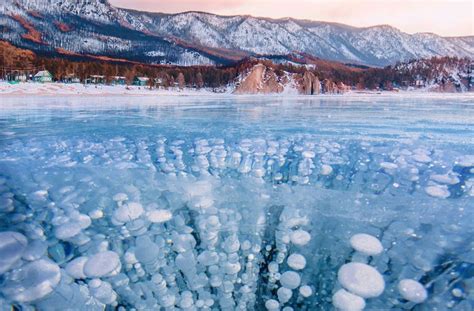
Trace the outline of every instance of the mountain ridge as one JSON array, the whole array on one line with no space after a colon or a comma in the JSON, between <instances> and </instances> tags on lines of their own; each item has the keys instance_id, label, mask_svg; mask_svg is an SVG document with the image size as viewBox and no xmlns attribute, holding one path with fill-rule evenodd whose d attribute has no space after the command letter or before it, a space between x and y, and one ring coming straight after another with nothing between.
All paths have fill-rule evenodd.
<instances>
[{"instance_id":1,"label":"mountain ridge","mask_svg":"<svg viewBox=\"0 0 474 311\"><path fill-rule=\"evenodd\" d=\"M247 15L235 15L225 16L206 12L192 11L169 14L158 12L148 12L114 7L106 0L6 0L0 13L0 26L12 31L2 31L2 39L26 48L54 53L54 49L61 48L76 53L93 54L111 56L123 56L132 60L161 64L195 65L199 64L226 65L249 56L287 55L295 52L309 54L318 58L353 64L381 67L399 62L436 56L472 57L474 53L474 36L444 37L429 33L408 34L390 25L378 25L366 27L356 27L339 23L290 18L264 18ZM14 19L14 15L20 16L42 35L46 46L35 46L24 38L25 27L21 27ZM68 33L58 30L54 23L64 25L73 24ZM33 10L46 17L43 21L30 15ZM144 35L136 35L137 31Z\"/></svg>"}]
</instances>

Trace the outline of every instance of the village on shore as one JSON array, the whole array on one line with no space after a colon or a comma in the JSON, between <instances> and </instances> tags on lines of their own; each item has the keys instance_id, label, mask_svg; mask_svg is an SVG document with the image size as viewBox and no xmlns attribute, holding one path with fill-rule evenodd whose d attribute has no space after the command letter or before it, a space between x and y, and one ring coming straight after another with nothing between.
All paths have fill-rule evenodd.
<instances>
[{"instance_id":1,"label":"village on shore","mask_svg":"<svg viewBox=\"0 0 474 311\"><path fill-rule=\"evenodd\" d=\"M105 61L83 61L40 57L27 50L22 50L7 44L3 44L4 55L12 55L0 64L0 94L48 94L103 94L114 93L129 94L140 90L140 93L153 91L165 94L192 92L190 93L253 95L307 95L388 92L411 91L453 93L474 91L474 64L471 60L445 57L398 64L394 67L362 69L332 62L319 61L313 64L287 63L281 64L268 60L251 58L231 66L193 66L189 67L171 66L159 66L130 63L120 63Z\"/></svg>"},{"instance_id":2,"label":"village on shore","mask_svg":"<svg viewBox=\"0 0 474 311\"><path fill-rule=\"evenodd\" d=\"M48 83L59 82L69 84L81 84L79 83L97 85L120 85L124 86L128 85L139 86L160 87L163 83L163 80L159 78L152 79L144 76L135 76L131 82L124 76L112 76L109 78L104 75L91 75L83 81L75 74L68 74L62 79L56 82L50 71L43 69L34 74L28 74L21 71L15 71L6 75L6 81L11 84L15 84L25 82ZM174 82L174 86L183 88L185 87L184 76L182 72L178 77L176 82Z\"/></svg>"}]
</instances>

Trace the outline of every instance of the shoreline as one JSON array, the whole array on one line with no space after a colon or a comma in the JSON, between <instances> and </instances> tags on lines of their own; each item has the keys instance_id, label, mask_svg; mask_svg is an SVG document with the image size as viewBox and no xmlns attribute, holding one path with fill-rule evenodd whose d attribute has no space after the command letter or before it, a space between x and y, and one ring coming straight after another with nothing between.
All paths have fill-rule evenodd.
<instances>
[{"instance_id":1,"label":"shoreline","mask_svg":"<svg viewBox=\"0 0 474 311\"><path fill-rule=\"evenodd\" d=\"M295 92L289 92L266 94L234 94L232 88L222 89L222 92L216 92L211 89L194 89L190 88L180 89L151 89L141 86L123 86L71 84L59 83L28 83L11 84L4 82L0 82L0 98L17 98L42 97L58 97L62 96L73 97L167 97L190 97L194 96L203 97L234 97L238 98L249 97L253 97L257 98L262 97L289 98L295 97L308 99L311 98L357 97L404 97L408 96L419 97L463 97L474 98L474 92L458 92L454 93L440 92L434 92L426 89L412 90L388 91L350 91L340 94L327 94L307 95L299 94Z\"/></svg>"}]
</instances>

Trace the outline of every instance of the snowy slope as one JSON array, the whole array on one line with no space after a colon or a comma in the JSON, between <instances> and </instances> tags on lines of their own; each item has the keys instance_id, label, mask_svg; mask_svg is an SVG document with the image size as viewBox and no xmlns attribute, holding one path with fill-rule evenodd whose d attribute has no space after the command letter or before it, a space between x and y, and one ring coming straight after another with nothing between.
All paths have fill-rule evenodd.
<instances>
[{"instance_id":1,"label":"snowy slope","mask_svg":"<svg viewBox=\"0 0 474 311\"><path fill-rule=\"evenodd\" d=\"M370 65L384 65L416 58L428 58L434 56L455 56L468 57L474 55L474 46L472 38L445 38L432 34L421 34L409 35L389 26L378 26L366 28L356 28L338 24L311 22L291 19L281 20L274 20L250 17L251 16L223 17L202 13L191 12L182 14L161 16L155 18L150 26L155 32L165 36L171 35L202 44L211 46L238 49L260 54L288 54L294 51L304 52L321 58L347 62L352 62Z\"/></svg>"},{"instance_id":2,"label":"snowy slope","mask_svg":"<svg viewBox=\"0 0 474 311\"><path fill-rule=\"evenodd\" d=\"M286 55L296 51L306 53L325 59L375 66L383 66L406 60L442 56L472 57L474 53L474 37L449 38L426 33L410 35L390 26L384 25L365 28L358 28L340 24L291 19L278 19L258 18L250 16L221 16L199 12L188 12L177 14L150 13L114 8L105 0L7 0L2 5L0 24L11 30L2 33L2 38L17 44L25 44L25 40L18 35L22 31L22 27L10 17L15 14L23 16L42 32L48 44L54 47L70 46L74 42L72 51L82 53L90 51L107 54L111 51L130 52L137 58L144 57L146 61L170 63L223 63L252 55ZM51 21L73 22L76 30L67 34L59 32ZM76 42L79 37L90 39L93 46L86 51ZM183 48L194 56L179 59L184 51L179 48ZM32 11L39 13L46 18L37 18L30 16ZM158 38L163 41L157 44L160 48L151 48ZM161 55L151 59L146 55ZM113 42L113 46L108 46L108 42ZM145 41L153 42L148 45Z\"/></svg>"},{"instance_id":3,"label":"snowy slope","mask_svg":"<svg viewBox=\"0 0 474 311\"><path fill-rule=\"evenodd\" d=\"M76 56L86 54L106 56L114 58L134 60L150 63L188 65L226 63L226 61L198 51L192 48L177 44L166 38L145 32L145 29L130 18L129 14L125 11L111 7L106 1L80 0L15 1L7 0L1 4L0 17L0 29L2 29L1 39L8 41L18 46L47 54L66 54ZM35 40L30 39L32 31L38 34Z\"/></svg>"}]
</instances>

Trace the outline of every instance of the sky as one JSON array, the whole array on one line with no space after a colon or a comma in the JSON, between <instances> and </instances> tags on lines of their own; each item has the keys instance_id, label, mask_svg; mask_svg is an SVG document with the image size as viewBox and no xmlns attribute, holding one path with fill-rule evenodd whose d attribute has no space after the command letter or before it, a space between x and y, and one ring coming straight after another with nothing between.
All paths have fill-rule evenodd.
<instances>
[{"instance_id":1,"label":"sky","mask_svg":"<svg viewBox=\"0 0 474 311\"><path fill-rule=\"evenodd\" d=\"M337 22L361 27L385 24L392 25L407 33L430 32L445 36L453 36L474 35L474 0L108 0L115 6L147 11L171 13L176 13L186 11L203 11L217 14L228 15L249 14L254 16L278 18L287 17L324 21Z\"/></svg>"}]
</instances>

